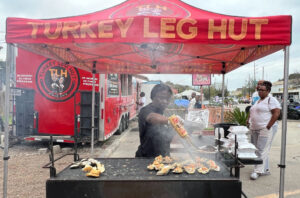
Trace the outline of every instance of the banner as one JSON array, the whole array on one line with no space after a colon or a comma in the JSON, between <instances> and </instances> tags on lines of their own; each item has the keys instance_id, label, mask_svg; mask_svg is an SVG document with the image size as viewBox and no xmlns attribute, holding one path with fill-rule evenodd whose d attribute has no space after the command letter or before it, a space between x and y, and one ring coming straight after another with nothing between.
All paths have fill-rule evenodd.
<instances>
[{"instance_id":1,"label":"banner","mask_svg":"<svg viewBox=\"0 0 300 198\"><path fill-rule=\"evenodd\" d=\"M193 74L192 77L192 85L195 86L210 85L211 83L211 75L209 74Z\"/></svg>"}]
</instances>

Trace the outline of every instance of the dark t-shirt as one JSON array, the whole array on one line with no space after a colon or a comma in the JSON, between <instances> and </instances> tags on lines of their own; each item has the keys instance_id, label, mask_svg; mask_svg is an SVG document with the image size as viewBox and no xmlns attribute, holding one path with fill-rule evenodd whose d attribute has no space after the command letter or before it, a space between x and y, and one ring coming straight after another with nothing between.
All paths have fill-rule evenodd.
<instances>
[{"instance_id":1,"label":"dark t-shirt","mask_svg":"<svg viewBox=\"0 0 300 198\"><path fill-rule=\"evenodd\" d=\"M174 134L167 126L160 124L155 124L155 125L147 122L146 119L149 114L153 112L154 113L163 114L162 110L153 106L152 103L151 103L146 106L142 108L139 114L139 127L140 145L136 153L136 157L155 157L159 155L164 155L162 156L170 155L170 144Z\"/></svg>"},{"instance_id":2,"label":"dark t-shirt","mask_svg":"<svg viewBox=\"0 0 300 198\"><path fill-rule=\"evenodd\" d=\"M199 109L203 108L202 107L201 103L200 102L196 102L194 106L194 108Z\"/></svg>"}]
</instances>

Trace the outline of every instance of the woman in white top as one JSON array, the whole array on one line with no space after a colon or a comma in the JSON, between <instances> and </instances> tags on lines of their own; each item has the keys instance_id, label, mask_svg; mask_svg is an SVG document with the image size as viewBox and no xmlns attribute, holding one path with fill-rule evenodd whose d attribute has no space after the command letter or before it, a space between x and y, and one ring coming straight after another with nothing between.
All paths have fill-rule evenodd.
<instances>
[{"instance_id":1,"label":"woman in white top","mask_svg":"<svg viewBox=\"0 0 300 198\"><path fill-rule=\"evenodd\" d=\"M251 107L250 111L249 124L250 122L251 139L252 143L256 146L257 150L257 155L263 160L263 164L256 165L253 172L250 177L253 179L257 179L261 175L266 175L270 174L269 169L266 165L267 165L268 157L270 149L273 136L272 130L270 130L274 124L278 119L280 112L281 107L278 101L273 97L268 95L271 91L272 83L268 81L264 81L264 83L258 88L258 92L260 99Z\"/></svg>"}]
</instances>

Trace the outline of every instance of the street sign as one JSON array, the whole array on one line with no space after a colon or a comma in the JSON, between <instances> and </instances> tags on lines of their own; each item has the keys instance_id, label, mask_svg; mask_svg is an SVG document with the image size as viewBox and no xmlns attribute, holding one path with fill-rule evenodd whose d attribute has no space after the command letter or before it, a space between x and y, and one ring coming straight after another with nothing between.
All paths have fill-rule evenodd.
<instances>
[{"instance_id":1,"label":"street sign","mask_svg":"<svg viewBox=\"0 0 300 198\"><path fill-rule=\"evenodd\" d=\"M22 92L22 90L18 89L10 89L10 94L13 96L21 96Z\"/></svg>"}]
</instances>

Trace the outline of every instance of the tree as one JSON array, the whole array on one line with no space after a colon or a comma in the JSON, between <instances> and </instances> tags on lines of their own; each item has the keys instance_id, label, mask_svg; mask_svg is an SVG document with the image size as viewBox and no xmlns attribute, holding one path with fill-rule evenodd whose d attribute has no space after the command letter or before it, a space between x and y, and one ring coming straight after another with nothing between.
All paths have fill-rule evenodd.
<instances>
[{"instance_id":1,"label":"tree","mask_svg":"<svg viewBox=\"0 0 300 198\"><path fill-rule=\"evenodd\" d=\"M205 98L210 100L210 98L214 98L216 96L222 97L222 88L216 88L216 86L215 85L211 85L209 86L205 86L203 89L203 93ZM224 95L226 98L229 94L229 92L226 86L225 86L224 91Z\"/></svg>"}]
</instances>

